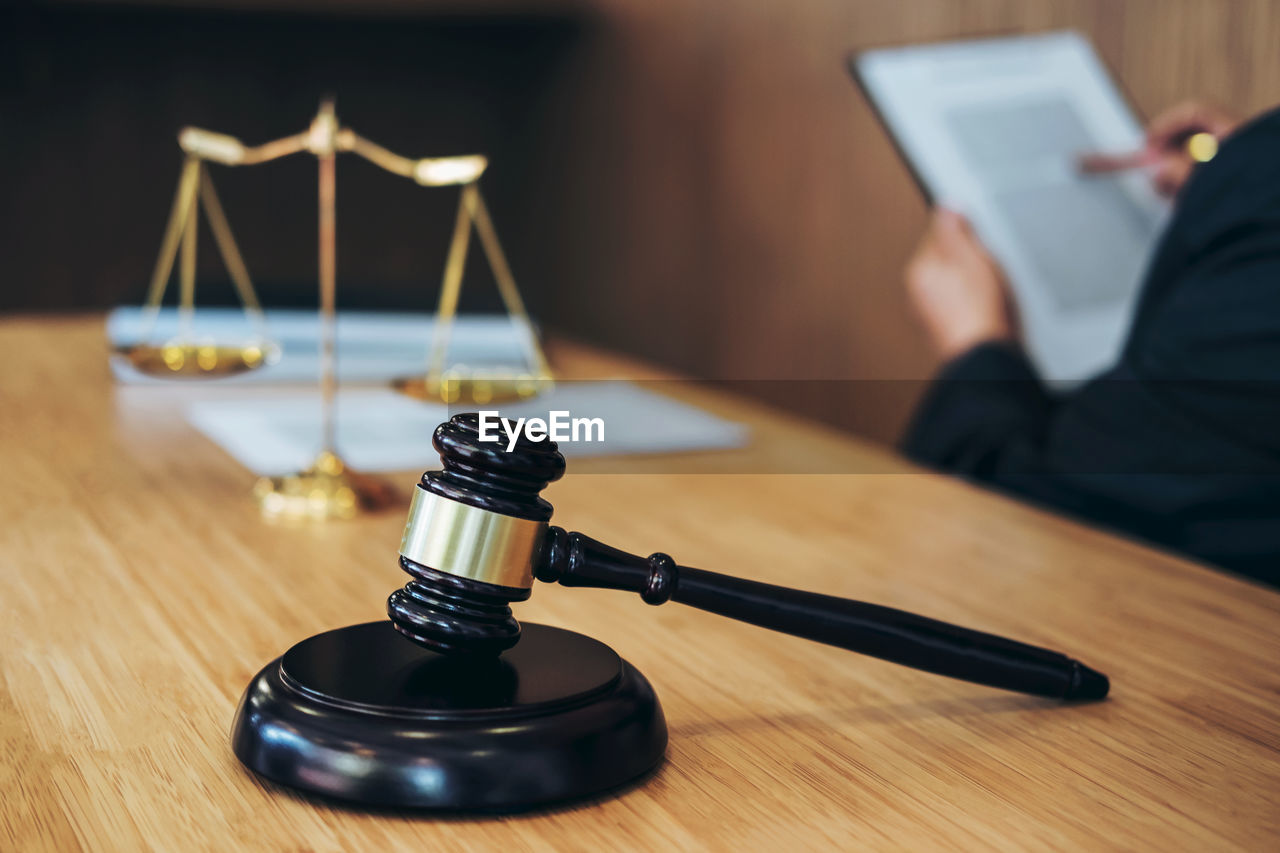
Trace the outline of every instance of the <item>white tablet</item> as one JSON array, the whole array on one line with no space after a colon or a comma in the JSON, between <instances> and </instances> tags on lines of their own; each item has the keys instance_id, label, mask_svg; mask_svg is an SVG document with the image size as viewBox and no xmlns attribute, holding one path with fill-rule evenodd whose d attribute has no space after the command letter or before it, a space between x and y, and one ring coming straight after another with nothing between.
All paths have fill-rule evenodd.
<instances>
[{"instance_id":1,"label":"white tablet","mask_svg":"<svg viewBox=\"0 0 1280 853\"><path fill-rule=\"evenodd\" d=\"M1046 379L1067 384L1086 379L1114 364L1124 341L1141 280L1169 207L1152 189L1148 176L1139 170L1104 176L1082 176L1075 165L1079 154L1089 151L1125 151L1142 146L1142 127L1087 40L1075 32L1051 33L870 50L851 58L852 70L930 200L964 212L1010 279L1032 360Z\"/></svg>"}]
</instances>

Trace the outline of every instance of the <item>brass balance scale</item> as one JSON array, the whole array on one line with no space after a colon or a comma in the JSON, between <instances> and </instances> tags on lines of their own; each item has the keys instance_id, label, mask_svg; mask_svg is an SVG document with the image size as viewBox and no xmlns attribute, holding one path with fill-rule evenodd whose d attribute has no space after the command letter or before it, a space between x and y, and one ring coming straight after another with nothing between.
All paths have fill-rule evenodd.
<instances>
[{"instance_id":1,"label":"brass balance scale","mask_svg":"<svg viewBox=\"0 0 1280 853\"><path fill-rule=\"evenodd\" d=\"M336 394L336 155L347 151L427 187L461 186L460 199L424 375L394 381L396 390L416 398L449 403L486 403L533 397L549 388L553 380L477 184L489 161L482 155L413 159L401 157L339 124L332 100L326 100L305 132L250 148L234 137L194 128L184 128L178 139L186 157L143 311L143 330L137 341L117 348L116 353L143 375L181 379L224 377L259 369L279 359L280 348L269 336L261 305L209 176L207 163L235 166L256 165L305 151L315 155L319 164L319 319L322 438L320 451L309 469L285 476L260 478L253 490L263 511L269 517L325 519L352 517L363 508L377 508L391 499L391 492L381 482L350 470L336 450L335 398ZM472 228L477 232L517 338L526 342L528 366L482 370L446 362ZM194 335L198 208L202 207L250 325L251 334L243 340L215 340ZM178 331L173 337L157 341L156 326L168 282L180 253Z\"/></svg>"}]
</instances>

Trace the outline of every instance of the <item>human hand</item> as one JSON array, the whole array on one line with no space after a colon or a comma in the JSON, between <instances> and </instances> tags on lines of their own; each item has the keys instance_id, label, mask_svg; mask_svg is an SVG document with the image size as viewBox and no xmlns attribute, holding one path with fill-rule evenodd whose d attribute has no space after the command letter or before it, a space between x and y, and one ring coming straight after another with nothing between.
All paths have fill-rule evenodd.
<instances>
[{"instance_id":1,"label":"human hand","mask_svg":"<svg viewBox=\"0 0 1280 853\"><path fill-rule=\"evenodd\" d=\"M905 270L905 284L910 299L938 354L948 361L980 343L996 340L1009 340L1015 338L1015 326L1003 273L975 235L966 219L954 211L938 207Z\"/></svg>"},{"instance_id":2,"label":"human hand","mask_svg":"<svg viewBox=\"0 0 1280 853\"><path fill-rule=\"evenodd\" d=\"M1169 197L1176 196L1196 165L1212 157L1219 143L1233 132L1240 124L1239 119L1220 108L1203 102L1187 101L1163 112L1149 123L1143 148L1136 151L1119 154L1092 153L1081 156L1080 167L1084 173L1104 173L1138 167L1151 168L1153 182L1158 192ZM1200 141L1198 151L1194 138L1199 134L1209 134L1210 139Z\"/></svg>"}]
</instances>

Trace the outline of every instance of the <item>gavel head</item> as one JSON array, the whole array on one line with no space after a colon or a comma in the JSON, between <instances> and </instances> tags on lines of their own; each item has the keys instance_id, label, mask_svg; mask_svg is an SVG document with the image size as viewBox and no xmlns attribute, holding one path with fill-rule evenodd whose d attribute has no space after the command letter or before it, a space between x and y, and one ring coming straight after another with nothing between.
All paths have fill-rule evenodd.
<instances>
[{"instance_id":1,"label":"gavel head","mask_svg":"<svg viewBox=\"0 0 1280 853\"><path fill-rule=\"evenodd\" d=\"M538 495L545 486L564 475L565 461L554 442L533 442L523 435L510 451L504 442L480 442L478 414L458 414L435 430L432 443L441 456L443 470L426 472L415 489L400 549L400 566L415 578L388 598L387 612L396 630L424 647L441 653L495 655L517 643L521 630L508 605L531 596L534 566L545 547L552 505Z\"/></svg>"}]
</instances>

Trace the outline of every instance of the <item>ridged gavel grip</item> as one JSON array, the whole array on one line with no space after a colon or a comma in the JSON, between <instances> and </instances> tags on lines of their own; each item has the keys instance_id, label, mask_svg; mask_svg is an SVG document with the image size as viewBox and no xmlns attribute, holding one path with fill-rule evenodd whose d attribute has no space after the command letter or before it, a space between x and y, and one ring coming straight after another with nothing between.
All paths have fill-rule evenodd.
<instances>
[{"instance_id":1,"label":"ridged gavel grip","mask_svg":"<svg viewBox=\"0 0 1280 853\"><path fill-rule=\"evenodd\" d=\"M652 605L672 600L733 619L938 674L994 687L1060 699L1101 699L1110 687L1105 676L1060 653L887 607L741 579L678 565L664 553L645 558L616 549L582 535L551 527L543 561L534 572L539 579L570 585L635 591Z\"/></svg>"}]
</instances>

